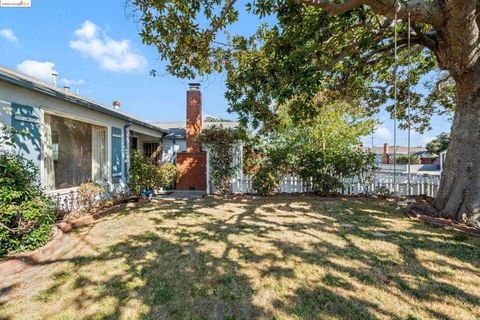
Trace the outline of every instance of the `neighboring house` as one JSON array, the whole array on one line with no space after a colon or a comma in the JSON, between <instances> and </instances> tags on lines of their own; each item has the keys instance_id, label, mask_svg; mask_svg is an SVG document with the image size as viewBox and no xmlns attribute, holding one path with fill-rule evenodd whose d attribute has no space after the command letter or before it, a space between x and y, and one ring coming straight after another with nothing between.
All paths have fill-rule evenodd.
<instances>
[{"instance_id":1,"label":"neighboring house","mask_svg":"<svg viewBox=\"0 0 480 320\"><path fill-rule=\"evenodd\" d=\"M382 171L390 172L395 170L399 172L408 172L408 166L406 165L398 164L394 167L394 148L385 143L383 147L367 148L376 154L376 164L380 169ZM428 154L425 147L410 147L410 154L413 156L419 156L421 164L417 165L410 165L410 172L432 172L432 174L439 171L440 160ZM396 146L395 151L397 157L408 155L408 147L402 146Z\"/></svg>"},{"instance_id":2,"label":"neighboring house","mask_svg":"<svg viewBox=\"0 0 480 320\"><path fill-rule=\"evenodd\" d=\"M165 130L119 110L119 103L115 102L114 107L109 107L48 83L42 82L7 68L0 66L0 122L5 125L10 125L20 130L27 129L31 135L16 137L16 150L32 161L38 166L40 174L39 179L47 194L67 194L73 191L83 183L93 181L103 185L113 192L123 190L127 182L130 149L140 149L147 157L156 153L160 154L163 137L169 133Z\"/></svg>"},{"instance_id":3,"label":"neighboring house","mask_svg":"<svg viewBox=\"0 0 480 320\"><path fill-rule=\"evenodd\" d=\"M396 146L395 149L391 146L389 146L386 142L383 147L379 147L367 148L371 151L376 155L376 164L393 164L394 150L397 157L401 155L407 156L408 152L408 147L404 146ZM417 156L420 158L422 164L427 164L432 163L432 158L427 152L425 147L418 146L416 147L410 147L410 154Z\"/></svg>"},{"instance_id":4,"label":"neighboring house","mask_svg":"<svg viewBox=\"0 0 480 320\"><path fill-rule=\"evenodd\" d=\"M176 156L178 152L185 152L187 148L186 143L186 122L155 122L154 124L170 132L163 140L163 146L162 161L167 162L176 163ZM208 128L214 125L219 125L230 128L235 128L239 126L239 123L234 121L203 121L202 126L204 128Z\"/></svg>"}]
</instances>

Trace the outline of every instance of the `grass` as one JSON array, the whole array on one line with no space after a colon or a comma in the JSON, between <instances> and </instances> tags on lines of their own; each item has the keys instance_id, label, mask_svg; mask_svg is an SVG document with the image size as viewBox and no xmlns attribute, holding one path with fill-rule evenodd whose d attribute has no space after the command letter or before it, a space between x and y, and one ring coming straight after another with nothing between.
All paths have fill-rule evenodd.
<instances>
[{"instance_id":1,"label":"grass","mask_svg":"<svg viewBox=\"0 0 480 320\"><path fill-rule=\"evenodd\" d=\"M127 210L72 233L66 247L59 256L14 277L1 280L0 292L6 292L0 299L0 319L480 319L480 239L451 230L435 228L407 218L386 201L342 199L293 198L289 199L250 199L186 201L165 200L141 209Z\"/></svg>"}]
</instances>

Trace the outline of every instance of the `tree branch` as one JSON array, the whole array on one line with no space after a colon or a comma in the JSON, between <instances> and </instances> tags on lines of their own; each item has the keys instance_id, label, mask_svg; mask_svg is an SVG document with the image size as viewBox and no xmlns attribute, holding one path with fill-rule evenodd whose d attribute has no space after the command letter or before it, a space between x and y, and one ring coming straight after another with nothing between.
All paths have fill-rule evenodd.
<instances>
[{"instance_id":1,"label":"tree branch","mask_svg":"<svg viewBox=\"0 0 480 320\"><path fill-rule=\"evenodd\" d=\"M417 25L412 25L412 29L413 29L417 37L423 41L425 46L431 50L434 51L436 47L435 41L429 37L424 33L421 30Z\"/></svg>"},{"instance_id":2,"label":"tree branch","mask_svg":"<svg viewBox=\"0 0 480 320\"><path fill-rule=\"evenodd\" d=\"M212 37L218 31L229 12L232 8L236 1L237 0L230 0L225 6L222 10L222 11L218 20L212 27L212 29L207 32L207 37Z\"/></svg>"},{"instance_id":3,"label":"tree branch","mask_svg":"<svg viewBox=\"0 0 480 320\"><path fill-rule=\"evenodd\" d=\"M398 19L406 19L409 11L411 16L412 21L418 23L426 23L435 26L439 26L442 21L443 14L437 2L428 2L420 0L412 0L402 3L397 0L350 0L343 3L335 3L329 0L296 0L297 2L305 5L323 9L330 13L332 15L339 15L362 5L367 5L376 13L387 17L393 19L396 11Z\"/></svg>"}]
</instances>

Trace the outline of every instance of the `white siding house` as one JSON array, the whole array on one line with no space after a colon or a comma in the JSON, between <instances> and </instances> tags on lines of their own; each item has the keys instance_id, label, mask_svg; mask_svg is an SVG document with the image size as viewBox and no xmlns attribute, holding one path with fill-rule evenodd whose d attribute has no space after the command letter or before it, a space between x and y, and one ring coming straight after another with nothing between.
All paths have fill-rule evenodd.
<instances>
[{"instance_id":1,"label":"white siding house","mask_svg":"<svg viewBox=\"0 0 480 320\"><path fill-rule=\"evenodd\" d=\"M26 129L31 133L27 136L17 135L15 151L34 162L39 167L41 187L48 193L59 195L74 192L81 183L93 181L103 185L113 192L123 189L127 182L131 144L132 137L137 136L161 146L162 139L168 132L147 122L121 111L32 78L4 67L0 66L0 125L10 125L21 130Z\"/></svg>"}]
</instances>

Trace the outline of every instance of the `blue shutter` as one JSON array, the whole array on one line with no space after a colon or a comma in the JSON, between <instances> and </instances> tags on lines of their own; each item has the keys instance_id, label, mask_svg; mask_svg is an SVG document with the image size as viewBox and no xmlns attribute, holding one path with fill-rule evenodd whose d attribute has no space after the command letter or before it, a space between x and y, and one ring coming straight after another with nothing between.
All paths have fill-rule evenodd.
<instances>
[{"instance_id":1,"label":"blue shutter","mask_svg":"<svg viewBox=\"0 0 480 320\"><path fill-rule=\"evenodd\" d=\"M113 182L119 182L122 178L122 131L120 128L112 127L112 164L112 172Z\"/></svg>"},{"instance_id":2,"label":"blue shutter","mask_svg":"<svg viewBox=\"0 0 480 320\"><path fill-rule=\"evenodd\" d=\"M40 129L40 110L38 108L12 103L12 117L11 121L12 127L22 131L25 130L29 132L29 135L17 135L15 138L15 143L16 149L20 151L25 158L34 162L34 163L40 169L42 147Z\"/></svg>"}]
</instances>

